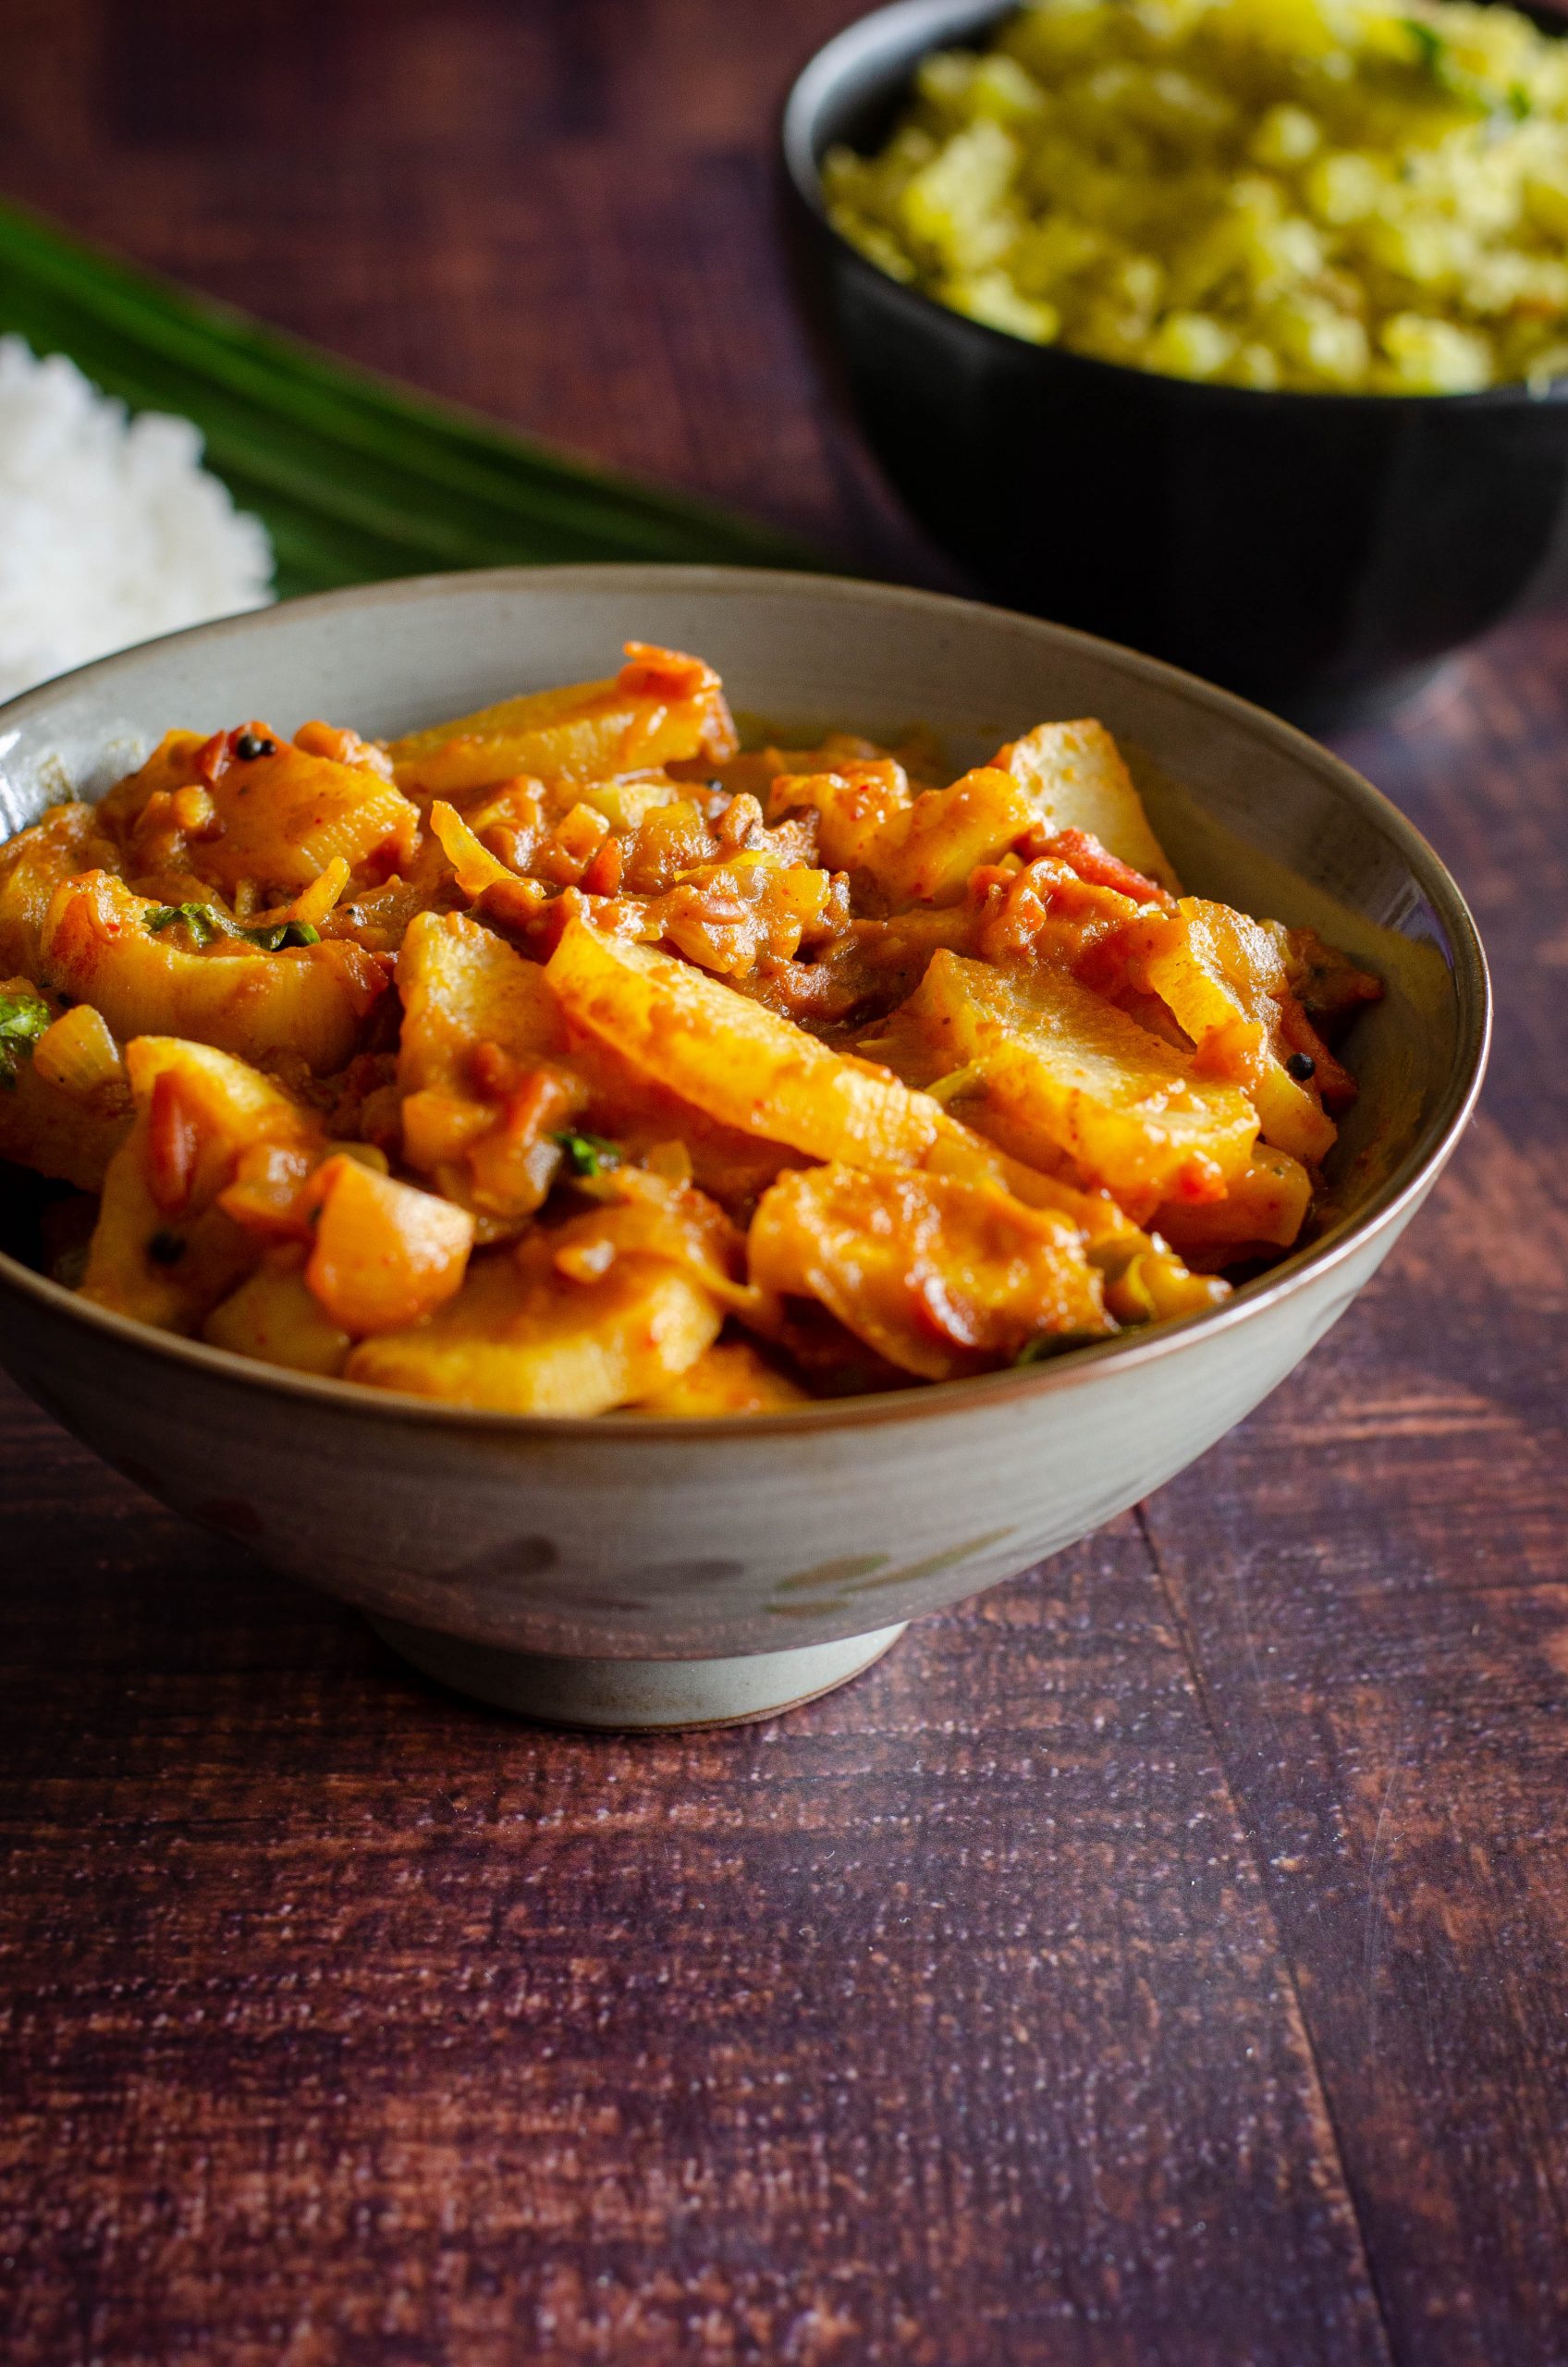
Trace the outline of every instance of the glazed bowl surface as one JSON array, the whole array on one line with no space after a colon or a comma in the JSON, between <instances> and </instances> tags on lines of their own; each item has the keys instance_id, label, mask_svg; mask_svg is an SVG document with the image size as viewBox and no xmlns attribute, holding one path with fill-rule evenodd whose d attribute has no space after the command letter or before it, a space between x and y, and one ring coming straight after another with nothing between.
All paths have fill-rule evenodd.
<instances>
[{"instance_id":1,"label":"glazed bowl surface","mask_svg":"<svg viewBox=\"0 0 1568 2367\"><path fill-rule=\"evenodd\" d=\"M1212 1314L977 1380L725 1420L518 1419L294 1374L146 1329L98 1308L0 1253L0 1358L67 1428L161 1500L385 1621L399 1644L471 1688L536 1705L495 1676L509 1655L545 1655L582 1677L582 1722L636 1723L612 1682L619 1668L728 1663L729 1691L665 1689L658 1723L766 1708L835 1680L905 1621L1011 1576L1104 1522L1189 1463L1280 1380L1351 1302L1428 1191L1467 1116L1485 1061L1488 1003L1482 953L1462 899L1433 852L1375 789L1288 726L1157 663L1041 621L928 594L794 574L637 566L495 570L336 593L180 634L91 667L0 708L0 836L21 827L68 788L97 794L174 723L207 731L255 713L288 731L318 714L386 736L516 691L605 673L633 636L701 652L721 670L739 712L796 733L837 723L884 735L920 720L942 734L956 769L1044 717L1100 717L1129 750L1157 826L1190 887L1328 935L1386 980L1386 1000L1357 1022L1346 1052L1364 1086L1338 1151L1322 1237ZM760 1656L797 1654L764 1682Z\"/></svg>"},{"instance_id":2,"label":"glazed bowl surface","mask_svg":"<svg viewBox=\"0 0 1568 2367\"><path fill-rule=\"evenodd\" d=\"M886 136L928 50L984 39L1011 0L899 0L846 28L810 60L788 98L781 134L790 207L809 311L872 448L911 510L995 597L1157 654L1317 728L1376 712L1416 689L1452 650L1517 610L1568 591L1568 379L1536 396L1514 385L1466 396L1405 398L1258 391L1162 376L1020 339L967 318L879 271L827 221L818 165L836 142L868 152ZM1562 15L1526 9L1546 30L1564 31Z\"/></svg>"}]
</instances>

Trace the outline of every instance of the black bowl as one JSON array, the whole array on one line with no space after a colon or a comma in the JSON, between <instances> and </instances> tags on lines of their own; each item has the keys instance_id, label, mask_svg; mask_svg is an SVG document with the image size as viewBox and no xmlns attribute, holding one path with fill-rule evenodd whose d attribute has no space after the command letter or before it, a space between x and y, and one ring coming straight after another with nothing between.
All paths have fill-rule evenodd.
<instances>
[{"instance_id":1,"label":"black bowl","mask_svg":"<svg viewBox=\"0 0 1568 2367\"><path fill-rule=\"evenodd\" d=\"M932 534L1004 600L1166 657L1317 728L1378 712L1420 685L1448 652L1514 612L1568 590L1568 378L1534 396L1519 384L1465 396L1392 397L1261 392L1170 378L1035 345L974 322L881 273L827 224L817 166L835 142L869 151L885 136L927 50L974 38L1011 10L997 0L899 0L851 25L817 53L792 87L783 117L784 157L812 310L842 367L860 423L895 486Z\"/></svg>"}]
</instances>

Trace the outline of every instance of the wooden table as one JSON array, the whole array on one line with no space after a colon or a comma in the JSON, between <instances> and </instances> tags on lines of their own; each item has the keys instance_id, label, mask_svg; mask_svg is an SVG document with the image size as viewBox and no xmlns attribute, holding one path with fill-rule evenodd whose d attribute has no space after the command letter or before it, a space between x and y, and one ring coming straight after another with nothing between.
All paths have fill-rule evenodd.
<instances>
[{"instance_id":1,"label":"wooden table","mask_svg":"<svg viewBox=\"0 0 1568 2367\"><path fill-rule=\"evenodd\" d=\"M918 1631L854 1687L774 1724L641 1743L555 1736L445 1699L404 1673L351 1614L211 1542L134 1493L13 1393L4 1422L5 2043L0 2353L11 2367L504 2367L520 2361L982 2366L1016 2361L1541 2367L1568 2359L1568 1564L1563 1529L1568 1290L1562 1014L1568 997L1568 617L1499 637L1397 724L1344 744L1431 837L1473 901L1495 964L1501 1029L1485 1106L1434 1205L1310 1365L1195 1468L1082 1548ZM349 353L618 462L753 507L875 565L939 581L816 388L791 315L770 227L769 122L786 74L845 3L420 0L0 0L0 189Z\"/></svg>"}]
</instances>

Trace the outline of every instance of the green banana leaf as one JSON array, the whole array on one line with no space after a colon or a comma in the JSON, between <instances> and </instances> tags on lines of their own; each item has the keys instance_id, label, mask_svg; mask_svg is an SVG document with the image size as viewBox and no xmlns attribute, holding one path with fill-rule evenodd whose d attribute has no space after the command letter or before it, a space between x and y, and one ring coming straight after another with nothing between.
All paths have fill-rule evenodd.
<instances>
[{"instance_id":1,"label":"green banana leaf","mask_svg":"<svg viewBox=\"0 0 1568 2367\"><path fill-rule=\"evenodd\" d=\"M168 411L192 420L205 438L207 464L271 533L281 597L392 576L501 564L643 559L816 569L832 562L788 536L707 505L597 471L459 410L412 392L82 245L22 210L0 203L0 333L18 332L39 354L60 351L134 411Z\"/></svg>"}]
</instances>

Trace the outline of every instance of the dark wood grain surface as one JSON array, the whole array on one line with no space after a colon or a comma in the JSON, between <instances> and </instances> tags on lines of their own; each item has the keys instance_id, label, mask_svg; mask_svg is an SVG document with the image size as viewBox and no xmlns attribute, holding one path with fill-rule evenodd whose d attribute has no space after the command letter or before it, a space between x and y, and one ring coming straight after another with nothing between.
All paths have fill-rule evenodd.
<instances>
[{"instance_id":1,"label":"dark wood grain surface","mask_svg":"<svg viewBox=\"0 0 1568 2367\"><path fill-rule=\"evenodd\" d=\"M1568 990L1568 619L1559 614L1474 652L1399 723L1344 743L1432 838L1473 901L1494 962L1501 1030L1483 1110L1435 1200L1341 1328L1250 1422L1136 1514L1044 1568L918 1630L854 1687L781 1721L729 1734L636 1742L552 1736L443 1698L402 1671L352 1615L208 1541L130 1490L13 1393L1 1396L4 2066L0 2072L0 2354L10 2367L511 2367L511 2362L1079 2363L1543 2367L1568 2358L1568 1220L1562 1015ZM741 502L890 572L940 581L818 391L793 321L772 238L768 134L786 70L850 9L839 0L0 0L0 190L351 354L620 464Z\"/></svg>"}]
</instances>

